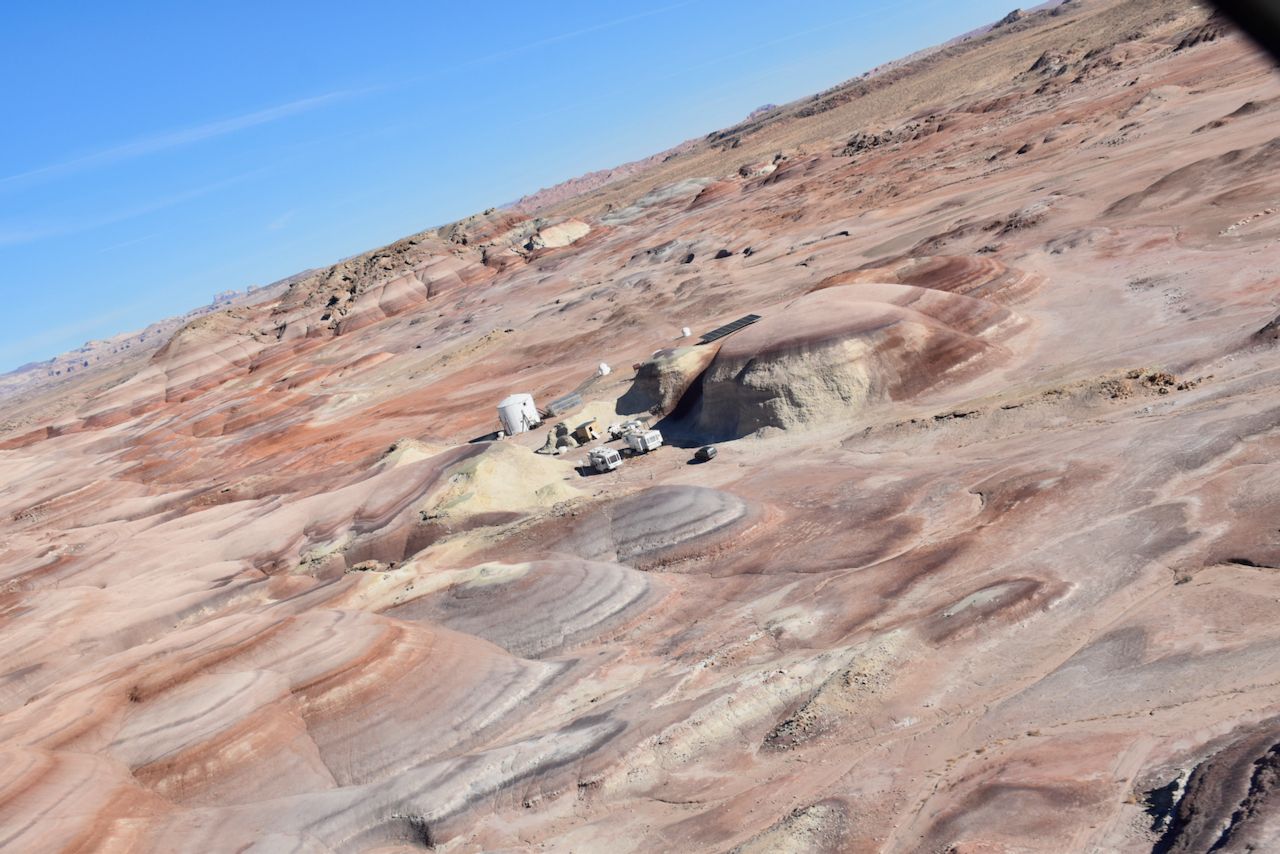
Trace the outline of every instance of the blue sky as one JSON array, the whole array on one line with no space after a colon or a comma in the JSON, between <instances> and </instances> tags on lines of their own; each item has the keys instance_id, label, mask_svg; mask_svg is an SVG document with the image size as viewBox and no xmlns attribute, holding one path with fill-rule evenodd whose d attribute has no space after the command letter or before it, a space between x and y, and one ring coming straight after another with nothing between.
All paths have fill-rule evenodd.
<instances>
[{"instance_id":1,"label":"blue sky","mask_svg":"<svg viewBox=\"0 0 1280 854\"><path fill-rule=\"evenodd\" d=\"M881 63L995 20L1012 8L1009 0L870 0L792 3L704 0L629 4L600 2L512 3L345 2L265 3L60 2L8 4L4 16L0 101L7 131L0 135L0 372L206 303L216 291L265 284L501 203L584 172L639 158L737 121L763 102L780 103L815 92Z\"/></svg>"}]
</instances>

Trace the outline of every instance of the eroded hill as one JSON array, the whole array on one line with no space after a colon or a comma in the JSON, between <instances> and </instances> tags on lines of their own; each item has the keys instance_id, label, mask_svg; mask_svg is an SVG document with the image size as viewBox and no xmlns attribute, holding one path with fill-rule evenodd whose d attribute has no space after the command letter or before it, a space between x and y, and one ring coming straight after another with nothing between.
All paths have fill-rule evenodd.
<instances>
[{"instance_id":1,"label":"eroded hill","mask_svg":"<svg viewBox=\"0 0 1280 854\"><path fill-rule=\"evenodd\" d=\"M754 117L750 125L534 217L493 210L301 277L280 298L202 316L72 406L56 394L25 403L23 420L0 434L0 642L0 848L18 850L907 851L1264 850L1277 845L1274 758L1280 739L1280 491L1276 284L1280 273L1276 74L1244 41L1180 0L1082 1L1035 13L872 78ZM568 421L647 414L672 442L605 475L579 471L583 450L539 456L546 429L490 442L498 400L527 390L542 404L576 389L585 403ZM707 345L697 335L750 312L760 322ZM693 465L693 447L716 440L716 459Z\"/></svg>"}]
</instances>

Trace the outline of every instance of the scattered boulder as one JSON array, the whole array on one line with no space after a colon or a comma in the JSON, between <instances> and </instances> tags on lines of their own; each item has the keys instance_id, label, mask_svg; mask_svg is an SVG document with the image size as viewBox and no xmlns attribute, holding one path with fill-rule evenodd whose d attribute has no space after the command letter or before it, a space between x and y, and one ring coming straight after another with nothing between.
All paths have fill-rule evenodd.
<instances>
[{"instance_id":1,"label":"scattered boulder","mask_svg":"<svg viewBox=\"0 0 1280 854\"><path fill-rule=\"evenodd\" d=\"M738 168L738 175L743 178L751 178L767 176L777 169L777 161L772 161L756 162L744 164Z\"/></svg>"},{"instance_id":2,"label":"scattered boulder","mask_svg":"<svg viewBox=\"0 0 1280 854\"><path fill-rule=\"evenodd\" d=\"M678 259L687 256L690 261L694 255L691 249L692 244L688 241L668 240L661 243L636 252L629 257L626 266L630 267L639 265L648 266L666 262L674 258Z\"/></svg>"},{"instance_id":3,"label":"scattered boulder","mask_svg":"<svg viewBox=\"0 0 1280 854\"><path fill-rule=\"evenodd\" d=\"M586 223L577 219L571 219L542 228L533 235L525 244L526 250L551 249L561 248L571 245L591 232L591 227Z\"/></svg>"},{"instance_id":4,"label":"scattered boulder","mask_svg":"<svg viewBox=\"0 0 1280 854\"><path fill-rule=\"evenodd\" d=\"M895 140L895 133L891 130L886 130L879 133L868 133L860 131L854 134L841 150L837 152L837 156L850 157L889 144Z\"/></svg>"},{"instance_id":5,"label":"scattered boulder","mask_svg":"<svg viewBox=\"0 0 1280 854\"><path fill-rule=\"evenodd\" d=\"M387 572L391 567L386 563L376 560L365 560L354 565L345 570L345 574L368 572Z\"/></svg>"},{"instance_id":6,"label":"scattered boulder","mask_svg":"<svg viewBox=\"0 0 1280 854\"><path fill-rule=\"evenodd\" d=\"M992 230L998 229L998 235L1003 236L1019 231L1035 227L1044 221L1054 202L1052 198L1030 204L1010 213L1005 220L992 223ZM1020 155L1030 150L1030 143L1018 151Z\"/></svg>"},{"instance_id":7,"label":"scattered boulder","mask_svg":"<svg viewBox=\"0 0 1280 854\"><path fill-rule=\"evenodd\" d=\"M525 215L515 211L490 208L484 211L443 227L439 231L440 237L454 245L478 247L495 244L501 241L503 237L515 231L530 218Z\"/></svg>"},{"instance_id":8,"label":"scattered boulder","mask_svg":"<svg viewBox=\"0 0 1280 854\"><path fill-rule=\"evenodd\" d=\"M1024 15L1023 11L1019 8L1015 8L998 21L992 26L992 30L1001 28L1017 22L1023 19Z\"/></svg>"},{"instance_id":9,"label":"scattered boulder","mask_svg":"<svg viewBox=\"0 0 1280 854\"><path fill-rule=\"evenodd\" d=\"M1056 77L1065 74L1070 64L1070 56L1060 51L1050 49L1043 52L1029 68L1026 73L1046 77Z\"/></svg>"},{"instance_id":10,"label":"scattered boulder","mask_svg":"<svg viewBox=\"0 0 1280 854\"><path fill-rule=\"evenodd\" d=\"M1229 25L1224 17L1216 11L1202 24L1188 31L1174 48L1174 52L1185 50L1198 45L1214 41L1227 34Z\"/></svg>"},{"instance_id":11,"label":"scattered boulder","mask_svg":"<svg viewBox=\"0 0 1280 854\"><path fill-rule=\"evenodd\" d=\"M1255 340L1268 343L1280 340L1280 315L1278 315L1258 330L1252 336Z\"/></svg>"}]
</instances>

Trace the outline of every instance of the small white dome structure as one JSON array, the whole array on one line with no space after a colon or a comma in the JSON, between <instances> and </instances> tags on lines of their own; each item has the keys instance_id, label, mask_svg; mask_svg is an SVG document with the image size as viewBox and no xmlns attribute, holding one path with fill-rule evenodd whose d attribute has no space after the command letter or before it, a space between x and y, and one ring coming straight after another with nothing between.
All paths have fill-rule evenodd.
<instances>
[{"instance_id":1,"label":"small white dome structure","mask_svg":"<svg viewBox=\"0 0 1280 854\"><path fill-rule=\"evenodd\" d=\"M507 396L498 406L498 415L504 431L509 435L526 432L541 423L541 419L531 394L525 393L518 393Z\"/></svg>"},{"instance_id":2,"label":"small white dome structure","mask_svg":"<svg viewBox=\"0 0 1280 854\"><path fill-rule=\"evenodd\" d=\"M686 326L681 328L681 336L685 338L691 337L692 333L689 327Z\"/></svg>"},{"instance_id":3,"label":"small white dome structure","mask_svg":"<svg viewBox=\"0 0 1280 854\"><path fill-rule=\"evenodd\" d=\"M598 366L597 372L598 376L602 377L607 375L611 372L611 368L607 363L601 362Z\"/></svg>"}]
</instances>

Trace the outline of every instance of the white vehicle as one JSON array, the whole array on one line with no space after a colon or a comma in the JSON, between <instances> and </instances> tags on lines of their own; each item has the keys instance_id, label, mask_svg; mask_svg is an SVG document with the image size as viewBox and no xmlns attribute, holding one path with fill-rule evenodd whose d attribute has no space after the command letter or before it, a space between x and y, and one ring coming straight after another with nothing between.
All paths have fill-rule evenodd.
<instances>
[{"instance_id":1,"label":"white vehicle","mask_svg":"<svg viewBox=\"0 0 1280 854\"><path fill-rule=\"evenodd\" d=\"M648 426L637 419L632 419L611 424L608 428L609 435L614 439L622 438L629 433L634 432L643 432Z\"/></svg>"},{"instance_id":2,"label":"white vehicle","mask_svg":"<svg viewBox=\"0 0 1280 854\"><path fill-rule=\"evenodd\" d=\"M596 471L604 473L617 469L622 465L622 458L616 450L606 447L599 447L589 451L589 462Z\"/></svg>"},{"instance_id":3,"label":"white vehicle","mask_svg":"<svg viewBox=\"0 0 1280 854\"><path fill-rule=\"evenodd\" d=\"M635 453L642 454L655 450L663 444L662 434L657 430L651 429L649 430L628 432L625 436L626 445Z\"/></svg>"}]
</instances>

